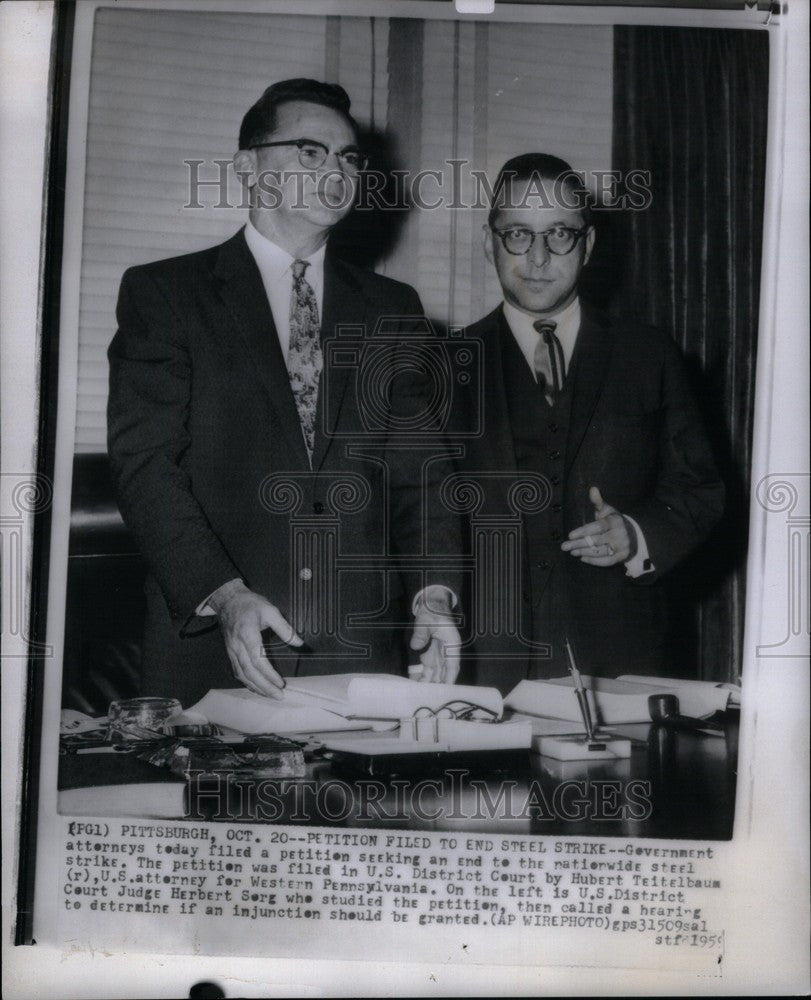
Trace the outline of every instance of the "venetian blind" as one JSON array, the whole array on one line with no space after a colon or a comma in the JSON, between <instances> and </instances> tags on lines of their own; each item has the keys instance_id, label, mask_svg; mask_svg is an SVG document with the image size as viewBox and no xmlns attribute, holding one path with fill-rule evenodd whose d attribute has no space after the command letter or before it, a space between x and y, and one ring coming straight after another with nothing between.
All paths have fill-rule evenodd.
<instances>
[{"instance_id":1,"label":"venetian blind","mask_svg":"<svg viewBox=\"0 0 811 1000\"><path fill-rule=\"evenodd\" d=\"M198 187L199 208L189 208L190 159L203 161L196 174L201 181L218 178L217 160L229 160L235 150L239 124L245 111L271 82L299 75L340 81L351 95L355 117L365 126L373 116L378 127L385 126L387 79L385 60L388 27L386 19L223 14L105 8L98 11L95 19L89 102L79 326L76 450L84 453L106 450L107 347L115 331L115 307L121 276L129 266L203 248L228 238L246 219L245 210L217 206L219 189L209 186ZM232 180L229 198L238 206L241 192Z\"/></svg>"}]
</instances>

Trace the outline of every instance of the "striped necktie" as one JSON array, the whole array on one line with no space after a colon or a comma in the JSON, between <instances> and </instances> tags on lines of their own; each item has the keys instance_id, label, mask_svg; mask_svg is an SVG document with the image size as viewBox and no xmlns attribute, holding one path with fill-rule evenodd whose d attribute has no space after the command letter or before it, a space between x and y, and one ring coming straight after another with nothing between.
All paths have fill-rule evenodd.
<instances>
[{"instance_id":1,"label":"striped necktie","mask_svg":"<svg viewBox=\"0 0 811 1000\"><path fill-rule=\"evenodd\" d=\"M287 359L287 369L310 461L313 453L319 379L323 363L320 341L320 327L315 291L303 276L310 262L296 259L292 266L293 282L291 292L290 317L290 335Z\"/></svg>"},{"instance_id":2,"label":"striped necktie","mask_svg":"<svg viewBox=\"0 0 811 1000\"><path fill-rule=\"evenodd\" d=\"M534 366L540 388L550 406L554 405L562 389L566 374L564 354L559 340L555 333L556 323L546 320L538 320L533 324L539 336L534 353Z\"/></svg>"}]
</instances>

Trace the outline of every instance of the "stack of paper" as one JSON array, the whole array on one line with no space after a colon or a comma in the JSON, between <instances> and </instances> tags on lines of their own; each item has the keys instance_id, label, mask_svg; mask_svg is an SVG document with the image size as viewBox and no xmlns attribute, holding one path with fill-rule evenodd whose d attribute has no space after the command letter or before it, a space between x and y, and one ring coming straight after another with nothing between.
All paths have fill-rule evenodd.
<instances>
[{"instance_id":1,"label":"stack of paper","mask_svg":"<svg viewBox=\"0 0 811 1000\"><path fill-rule=\"evenodd\" d=\"M528 721L512 721L495 724L447 719L438 719L433 739L413 738L411 733L388 734L382 735L368 733L328 736L323 741L324 746L331 750L372 756L494 750L520 750L529 749L532 741L532 724Z\"/></svg>"},{"instance_id":2,"label":"stack of paper","mask_svg":"<svg viewBox=\"0 0 811 1000\"><path fill-rule=\"evenodd\" d=\"M679 698L679 714L696 718L707 717L717 711L727 709L733 693L727 687L708 682L646 677L626 676L614 679L591 677L583 674L583 681L595 725L611 725L651 721L647 699L653 693L674 694ZM522 680L505 699L504 706L518 712L582 723L571 676L542 680Z\"/></svg>"},{"instance_id":3,"label":"stack of paper","mask_svg":"<svg viewBox=\"0 0 811 1000\"><path fill-rule=\"evenodd\" d=\"M348 720L340 715L322 708L302 705L287 697L279 700L257 694L245 688L230 689L212 689L197 703L185 712L185 716L202 716L207 721L242 733L251 734L273 733L278 735L304 733L340 731L366 728L365 724Z\"/></svg>"},{"instance_id":4,"label":"stack of paper","mask_svg":"<svg viewBox=\"0 0 811 1000\"><path fill-rule=\"evenodd\" d=\"M458 708L463 705L476 706L478 715L489 718L501 718L504 702L498 690L493 688L448 684L433 684L420 682L389 674L352 674L301 677L287 679L284 700L306 705L317 706L350 718L394 720L414 716L421 708L433 712L448 704Z\"/></svg>"},{"instance_id":5,"label":"stack of paper","mask_svg":"<svg viewBox=\"0 0 811 1000\"><path fill-rule=\"evenodd\" d=\"M282 734L334 732L369 728L373 722L411 717L421 709L433 712L452 702L455 709L466 705L475 706L478 717L500 718L503 710L502 699L498 689L446 684L427 684L388 674L339 674L288 678L282 699L278 700L256 694L244 688L211 690L200 701L185 712L185 716L201 716L209 722L249 734L269 733Z\"/></svg>"}]
</instances>

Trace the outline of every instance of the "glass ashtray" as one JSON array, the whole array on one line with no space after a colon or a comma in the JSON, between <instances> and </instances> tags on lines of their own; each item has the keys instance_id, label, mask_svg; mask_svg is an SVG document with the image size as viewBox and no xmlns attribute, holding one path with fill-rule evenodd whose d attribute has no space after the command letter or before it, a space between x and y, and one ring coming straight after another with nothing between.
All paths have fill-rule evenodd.
<instances>
[{"instance_id":1,"label":"glass ashtray","mask_svg":"<svg viewBox=\"0 0 811 1000\"><path fill-rule=\"evenodd\" d=\"M122 700L117 700L110 703L108 715L107 740L116 743L141 741L158 738L171 733L170 720L182 711L182 707L178 699L159 697L139 697Z\"/></svg>"}]
</instances>

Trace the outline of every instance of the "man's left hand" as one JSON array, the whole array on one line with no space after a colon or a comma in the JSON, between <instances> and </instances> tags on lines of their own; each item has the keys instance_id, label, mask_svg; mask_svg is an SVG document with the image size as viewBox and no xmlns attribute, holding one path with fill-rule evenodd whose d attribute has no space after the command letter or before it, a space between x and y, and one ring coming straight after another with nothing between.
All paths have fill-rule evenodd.
<instances>
[{"instance_id":1,"label":"man's left hand","mask_svg":"<svg viewBox=\"0 0 811 1000\"><path fill-rule=\"evenodd\" d=\"M597 487L592 486L589 491L589 499L595 509L595 520L573 530L560 548L587 564L600 567L608 567L627 562L634 554L636 539L631 535L627 521L617 510L604 501Z\"/></svg>"},{"instance_id":2,"label":"man's left hand","mask_svg":"<svg viewBox=\"0 0 811 1000\"><path fill-rule=\"evenodd\" d=\"M462 641L451 609L449 596L445 588L428 588L418 601L415 610L415 629L409 646L413 650L421 650L419 657L424 671L417 679L423 682L436 683L455 683L459 670L459 649Z\"/></svg>"}]
</instances>

